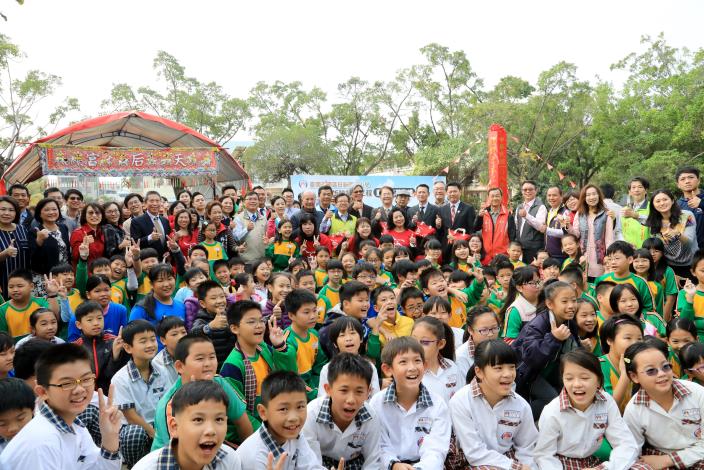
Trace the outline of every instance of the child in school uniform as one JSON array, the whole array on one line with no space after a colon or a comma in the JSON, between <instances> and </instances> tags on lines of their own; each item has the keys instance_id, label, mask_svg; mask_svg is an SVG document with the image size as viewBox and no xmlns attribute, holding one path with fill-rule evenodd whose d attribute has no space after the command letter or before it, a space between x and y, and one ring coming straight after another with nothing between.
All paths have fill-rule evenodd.
<instances>
[{"instance_id":1,"label":"child in school uniform","mask_svg":"<svg viewBox=\"0 0 704 470\"><path fill-rule=\"evenodd\" d=\"M225 291L218 282L210 280L206 280L198 286L197 291L200 307L201 307L191 328L191 332L197 334L203 334L209 337L213 341L219 366L221 366L235 344L235 337L228 328L226 313L227 305L227 299Z\"/></svg>"},{"instance_id":2,"label":"child in school uniform","mask_svg":"<svg viewBox=\"0 0 704 470\"><path fill-rule=\"evenodd\" d=\"M391 340L383 349L381 359L383 372L394 379L386 390L376 394L370 401L370 405L378 418L381 431L379 450L382 468L396 470L410 470L414 468L442 469L449 448L451 431L450 418L448 408L443 399L430 391L422 383L425 360L423 346L416 340L409 337L402 337Z\"/></svg>"},{"instance_id":3,"label":"child in school uniform","mask_svg":"<svg viewBox=\"0 0 704 470\"><path fill-rule=\"evenodd\" d=\"M264 256L272 260L273 268L273 272L283 271L288 269L291 260L300 257L300 252L299 247L295 242L291 240L291 236L293 228L290 220L284 219L280 220L276 229L276 234L273 242L266 247Z\"/></svg>"},{"instance_id":4,"label":"child in school uniform","mask_svg":"<svg viewBox=\"0 0 704 470\"><path fill-rule=\"evenodd\" d=\"M668 322L666 332L669 354L668 359L672 366L674 376L679 379L686 378L686 372L681 365L679 357L679 351L686 344L697 341L697 332L695 324L690 320L686 318L676 317Z\"/></svg>"},{"instance_id":5,"label":"child in school uniform","mask_svg":"<svg viewBox=\"0 0 704 470\"><path fill-rule=\"evenodd\" d=\"M450 327L436 318L427 316L416 320L411 336L419 341L424 349L426 361L423 383L430 391L442 397L447 404L452 396L465 385L465 377L461 373L459 368L454 361L454 341Z\"/></svg>"},{"instance_id":6,"label":"child in school uniform","mask_svg":"<svg viewBox=\"0 0 704 470\"><path fill-rule=\"evenodd\" d=\"M296 370L296 350L288 347L281 329L277 325L276 317L269 317L268 324L269 343L265 342L266 323L262 316L261 308L258 303L250 300L242 300L228 306L227 317L228 327L236 339L235 345L222 366L220 373L235 390L245 398L246 408L252 422L258 425L259 417L255 407L261 402L261 390L263 381L272 372L278 370Z\"/></svg>"},{"instance_id":7,"label":"child in school uniform","mask_svg":"<svg viewBox=\"0 0 704 470\"><path fill-rule=\"evenodd\" d=\"M473 368L476 348L480 343L489 340L497 339L499 334L500 328L498 316L492 309L486 306L475 306L468 311L467 328L468 336L466 341L456 348L455 355L455 361L460 370L462 377L467 377L467 373Z\"/></svg>"},{"instance_id":8,"label":"child in school uniform","mask_svg":"<svg viewBox=\"0 0 704 470\"><path fill-rule=\"evenodd\" d=\"M697 327L699 341L704 340L704 249L700 249L695 254L692 260L691 272L698 282L694 283L690 280L687 280L684 286L680 291L677 297L677 310L681 317L688 318L693 321Z\"/></svg>"},{"instance_id":9,"label":"child in school uniform","mask_svg":"<svg viewBox=\"0 0 704 470\"><path fill-rule=\"evenodd\" d=\"M699 384L704 384L704 345L700 342L697 341L688 343L681 347L678 355L681 366L685 374L682 380L689 380Z\"/></svg>"},{"instance_id":10,"label":"child in school uniform","mask_svg":"<svg viewBox=\"0 0 704 470\"><path fill-rule=\"evenodd\" d=\"M455 433L455 437L448 460L452 462L451 468L469 468L473 469L492 468L511 470L519 468L525 470L534 467L533 451L538 435L528 403L513 390L518 359L514 351L499 339L482 341L477 347L474 366L469 375L470 383L461 389L450 401L450 412Z\"/></svg>"},{"instance_id":11,"label":"child in school uniform","mask_svg":"<svg viewBox=\"0 0 704 470\"><path fill-rule=\"evenodd\" d=\"M639 449L613 398L602 390L603 378L599 362L593 354L583 349L570 352L562 357L561 370L564 387L559 396L547 405L543 411L539 423L540 432L534 454L536 464L542 470L609 468L618 469L651 469L647 465L637 462L639 455ZM593 455L603 443L606 438L612 446L608 461L602 462Z\"/></svg>"},{"instance_id":12,"label":"child in school uniform","mask_svg":"<svg viewBox=\"0 0 704 470\"><path fill-rule=\"evenodd\" d=\"M318 324L323 324L325 321L325 316L327 312L340 302L339 296L339 292L344 274L344 269L340 260L329 260L327 266L327 281L318 293L317 302L319 314Z\"/></svg>"},{"instance_id":13,"label":"child in school uniform","mask_svg":"<svg viewBox=\"0 0 704 470\"><path fill-rule=\"evenodd\" d=\"M376 288L372 293L372 303L381 322L379 329L379 339L382 346L395 337L407 336L411 334L414 322L410 317L404 316L399 313L396 296L393 289L389 286L383 285Z\"/></svg>"},{"instance_id":14,"label":"child in school uniform","mask_svg":"<svg viewBox=\"0 0 704 470\"><path fill-rule=\"evenodd\" d=\"M452 308L450 303L447 299L437 296L432 296L427 298L423 306L423 316L428 316L436 318L449 326L449 322L451 317L451 312ZM456 327L450 327L455 345L462 344L464 338L465 332L462 328Z\"/></svg>"},{"instance_id":15,"label":"child in school uniform","mask_svg":"<svg viewBox=\"0 0 704 470\"><path fill-rule=\"evenodd\" d=\"M5 378L0 380L0 455L8 444L21 430L33 418L35 406L35 394L26 382L17 378Z\"/></svg>"},{"instance_id":16,"label":"child in school uniform","mask_svg":"<svg viewBox=\"0 0 704 470\"><path fill-rule=\"evenodd\" d=\"M628 404L623 416L635 439L637 448L643 448L641 461L657 469L670 467L679 468L700 469L704 468L704 441L701 437L701 421L704 410L704 388L696 383L674 379L672 372L672 367L667 359L668 350L664 342L651 338L650 340L633 344L625 352L624 359L629 378L641 387Z\"/></svg>"},{"instance_id":17,"label":"child in school uniform","mask_svg":"<svg viewBox=\"0 0 704 470\"><path fill-rule=\"evenodd\" d=\"M254 469L266 468L271 461L270 454L278 465L276 470L324 470L302 433L307 416L307 408L306 383L293 371L277 371L269 374L262 384L262 400L256 407L263 425L240 445L236 452L240 459Z\"/></svg>"},{"instance_id":18,"label":"child in school uniform","mask_svg":"<svg viewBox=\"0 0 704 470\"><path fill-rule=\"evenodd\" d=\"M48 309L44 308L40 308L31 313L30 318L29 317L31 334L23 338L15 344L17 348L18 348L30 340L37 338L47 341L54 344L60 344L66 342L57 336L58 324L55 314Z\"/></svg>"},{"instance_id":19,"label":"child in school uniform","mask_svg":"<svg viewBox=\"0 0 704 470\"><path fill-rule=\"evenodd\" d=\"M370 385L373 378L371 363L360 355L351 353L339 353L329 363L328 380L324 387L326 395L315 399L308 404L306 422L303 429L303 435L325 468L338 466L343 458L345 468L370 470L380 468L378 448L380 429L371 409L365 403L370 391Z\"/></svg>"},{"instance_id":20,"label":"child in school uniform","mask_svg":"<svg viewBox=\"0 0 704 470\"><path fill-rule=\"evenodd\" d=\"M632 395L632 384L628 377L623 359L625 350L634 343L643 339L642 326L639 321L628 315L617 315L609 318L602 326L600 334L603 354L599 359L604 380L603 387L605 391L613 396L622 413Z\"/></svg>"},{"instance_id":21,"label":"child in school uniform","mask_svg":"<svg viewBox=\"0 0 704 470\"><path fill-rule=\"evenodd\" d=\"M596 310L594 306L589 300L579 296L576 300L576 308L575 321L577 325L579 338L582 346L597 357L602 356L602 351L600 342Z\"/></svg>"},{"instance_id":22,"label":"child in school uniform","mask_svg":"<svg viewBox=\"0 0 704 470\"><path fill-rule=\"evenodd\" d=\"M157 352L156 330L147 320L135 320L123 328L122 335L125 351L130 357L128 363L114 374L112 381L115 388L115 403L123 414L123 425L120 430L120 450L126 465L130 468L150 451L151 444L155 431L153 426L157 404L167 390L167 378L162 375L162 370L152 366L152 361Z\"/></svg>"},{"instance_id":23,"label":"child in school uniform","mask_svg":"<svg viewBox=\"0 0 704 470\"><path fill-rule=\"evenodd\" d=\"M169 464L173 468L185 468L189 465L200 470L217 470L221 469L238 470L242 468L240 460L234 449L224 443L227 430L227 409L229 402L227 395L219 385L211 381L201 380L186 384L175 394L171 403L172 412L168 424L172 438L168 446L155 450L144 457L134 466L132 470L152 470Z\"/></svg>"},{"instance_id":24,"label":"child in school uniform","mask_svg":"<svg viewBox=\"0 0 704 470\"><path fill-rule=\"evenodd\" d=\"M42 469L49 461L56 468L78 470L119 470L122 463L119 452L120 412L114 404L112 388L106 399L101 389L98 394L100 422L101 447L95 445L88 431L76 417L88 407L93 396L95 377L91 367L91 360L86 350L74 344L59 344L51 347L40 356L36 366L37 385L35 389L41 403L35 416L10 442L0 456L0 469Z\"/></svg>"},{"instance_id":25,"label":"child in school uniform","mask_svg":"<svg viewBox=\"0 0 704 470\"><path fill-rule=\"evenodd\" d=\"M535 317L538 298L542 284L537 268L533 266L524 266L514 270L504 306L499 314L499 316L504 318L504 323L502 336L507 344L511 344L518 337L523 326L529 322Z\"/></svg>"},{"instance_id":26,"label":"child in school uniform","mask_svg":"<svg viewBox=\"0 0 704 470\"><path fill-rule=\"evenodd\" d=\"M167 380L167 389L171 388L178 378L178 373L174 366L174 359L175 349L178 342L182 337L186 336L187 333L184 321L180 318L175 316L168 316L163 318L157 327L157 333L160 341L164 348L158 352L152 361L153 366L161 369L163 372L162 376Z\"/></svg>"},{"instance_id":27,"label":"child in school uniform","mask_svg":"<svg viewBox=\"0 0 704 470\"><path fill-rule=\"evenodd\" d=\"M31 313L40 308L48 308L58 317L60 310L58 300L58 282L54 279L48 280L46 284L47 298L31 296L34 285L32 275L28 270L18 269L10 273L8 280L8 300L0 306L0 330L8 333L16 342L31 333L29 319Z\"/></svg>"}]
</instances>

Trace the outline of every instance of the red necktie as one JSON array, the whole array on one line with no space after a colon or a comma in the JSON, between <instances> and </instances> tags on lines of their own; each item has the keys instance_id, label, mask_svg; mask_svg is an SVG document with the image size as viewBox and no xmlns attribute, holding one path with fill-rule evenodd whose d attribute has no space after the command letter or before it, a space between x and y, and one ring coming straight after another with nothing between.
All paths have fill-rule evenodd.
<instances>
[{"instance_id":1,"label":"red necktie","mask_svg":"<svg viewBox=\"0 0 704 470\"><path fill-rule=\"evenodd\" d=\"M451 207L451 225L454 225L454 221L456 213L456 205L453 204Z\"/></svg>"}]
</instances>

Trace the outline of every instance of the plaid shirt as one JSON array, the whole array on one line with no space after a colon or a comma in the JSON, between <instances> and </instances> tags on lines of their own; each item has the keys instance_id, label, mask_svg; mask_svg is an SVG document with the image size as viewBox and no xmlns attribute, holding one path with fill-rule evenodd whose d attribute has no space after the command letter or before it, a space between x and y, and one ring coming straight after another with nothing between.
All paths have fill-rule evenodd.
<instances>
[{"instance_id":1,"label":"plaid shirt","mask_svg":"<svg viewBox=\"0 0 704 470\"><path fill-rule=\"evenodd\" d=\"M564 387L559 395L559 408L561 412L565 411L569 409L575 409L571 404L568 393ZM608 401L604 394L603 390L597 390L595 396L595 400L601 401L603 402Z\"/></svg>"},{"instance_id":2,"label":"plaid shirt","mask_svg":"<svg viewBox=\"0 0 704 470\"><path fill-rule=\"evenodd\" d=\"M161 449L159 456L157 460L155 470L176 470L180 469L177 460L176 452L174 448L174 443L177 443L177 439L173 439L171 444ZM203 468L211 470L209 469L215 470L219 468L218 466L221 461L226 457L227 453L221 448L220 448L212 461L208 466Z\"/></svg>"},{"instance_id":3,"label":"plaid shirt","mask_svg":"<svg viewBox=\"0 0 704 470\"><path fill-rule=\"evenodd\" d=\"M433 406L433 403L429 393L426 387L421 383L419 387L419 394L418 398L416 402L416 406L418 409L423 408L428 408ZM397 403L397 396L395 382L392 381L391 385L387 389L385 393L383 402L387 404L390 403Z\"/></svg>"},{"instance_id":4,"label":"plaid shirt","mask_svg":"<svg viewBox=\"0 0 704 470\"><path fill-rule=\"evenodd\" d=\"M278 446L278 445L268 431L266 424L262 424L259 429L260 437L269 451L272 453L275 460L275 462L284 451L284 449ZM294 465L294 468L298 455L298 448L293 456L288 456L287 461Z\"/></svg>"},{"instance_id":5,"label":"plaid shirt","mask_svg":"<svg viewBox=\"0 0 704 470\"><path fill-rule=\"evenodd\" d=\"M677 380L673 380L672 384L672 388L674 396L677 400L682 400L686 396L690 394L691 392ZM641 388L637 393L633 402L634 405L641 405L649 407L650 405L650 398L646 391Z\"/></svg>"},{"instance_id":6,"label":"plaid shirt","mask_svg":"<svg viewBox=\"0 0 704 470\"><path fill-rule=\"evenodd\" d=\"M479 384L476 377L470 382L469 386L470 385L471 394L473 398L477 398L484 395ZM512 398L516 398L516 394L513 390L509 393Z\"/></svg>"},{"instance_id":7,"label":"plaid shirt","mask_svg":"<svg viewBox=\"0 0 704 470\"><path fill-rule=\"evenodd\" d=\"M331 409L331 397L328 396L324 399L316 419L318 423L328 424L332 429L334 425ZM363 404L354 418L354 421L357 428L361 428L364 423L372 419L371 415L364 404Z\"/></svg>"},{"instance_id":8,"label":"plaid shirt","mask_svg":"<svg viewBox=\"0 0 704 470\"><path fill-rule=\"evenodd\" d=\"M54 425L59 432L69 434L76 434L75 430L51 409L46 403L42 403L39 410L41 415L47 419L52 425ZM118 460L120 457L119 452L110 452L101 447L101 455L104 459L111 460ZM78 426L85 427L83 423L77 418L71 423Z\"/></svg>"}]
</instances>

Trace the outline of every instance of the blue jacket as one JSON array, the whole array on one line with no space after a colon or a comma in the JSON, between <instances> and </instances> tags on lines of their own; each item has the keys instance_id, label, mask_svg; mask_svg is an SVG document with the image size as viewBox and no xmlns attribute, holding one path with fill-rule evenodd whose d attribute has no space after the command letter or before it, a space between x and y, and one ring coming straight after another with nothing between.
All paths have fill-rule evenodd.
<instances>
[{"instance_id":1,"label":"blue jacket","mask_svg":"<svg viewBox=\"0 0 704 470\"><path fill-rule=\"evenodd\" d=\"M524 326L518 338L510 345L519 356L516 381L517 390L521 393L541 372L548 365L554 361L558 361L565 342L560 341L552 335L548 310L543 310L532 320ZM571 338L579 347L578 327L573 320L566 323L572 334Z\"/></svg>"}]
</instances>

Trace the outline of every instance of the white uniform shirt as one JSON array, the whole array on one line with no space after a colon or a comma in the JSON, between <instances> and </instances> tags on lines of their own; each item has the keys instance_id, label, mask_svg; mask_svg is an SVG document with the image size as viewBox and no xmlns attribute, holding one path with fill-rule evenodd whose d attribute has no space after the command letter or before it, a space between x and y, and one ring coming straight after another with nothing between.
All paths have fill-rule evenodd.
<instances>
[{"instance_id":1,"label":"white uniform shirt","mask_svg":"<svg viewBox=\"0 0 704 470\"><path fill-rule=\"evenodd\" d=\"M464 332L463 328L451 327L453 334L454 346L456 350L458 346L459 345L463 344Z\"/></svg>"},{"instance_id":2,"label":"white uniform shirt","mask_svg":"<svg viewBox=\"0 0 704 470\"><path fill-rule=\"evenodd\" d=\"M170 445L163 448L151 452L138 461L131 470L175 470L179 468L176 460L175 449ZM240 460L233 448L223 444L221 446L212 462L204 467L203 470L241 470L242 468Z\"/></svg>"},{"instance_id":3,"label":"white uniform shirt","mask_svg":"<svg viewBox=\"0 0 704 470\"><path fill-rule=\"evenodd\" d=\"M605 437L613 448L610 454L610 460L602 464L604 470L628 470L638 458L640 451L613 398L602 390L597 390L594 402L583 412L572 407L567 393L564 388L559 396L554 399L544 408L539 421L540 434L534 452L535 461L541 470L560 470L564 467L556 455L580 459L593 455L600 447Z\"/></svg>"},{"instance_id":4,"label":"white uniform shirt","mask_svg":"<svg viewBox=\"0 0 704 470\"><path fill-rule=\"evenodd\" d=\"M376 470L380 468L378 448L380 431L378 422L366 405L362 406L355 417L353 422L343 431L333 422L330 397L320 397L308 403L307 418L303 431L303 435L321 463L324 456L334 461L344 458L346 470Z\"/></svg>"},{"instance_id":5,"label":"white uniform shirt","mask_svg":"<svg viewBox=\"0 0 704 470\"><path fill-rule=\"evenodd\" d=\"M408 411L398 404L395 383L392 383L386 390L375 395L370 402L370 406L378 419L381 427L380 446L381 468L389 468L391 462L406 461L418 462L414 465L414 469L434 470L443 468L444 462L449 449L451 430L449 411L444 401L421 384L418 400Z\"/></svg>"},{"instance_id":6,"label":"white uniform shirt","mask_svg":"<svg viewBox=\"0 0 704 470\"><path fill-rule=\"evenodd\" d=\"M157 367L152 367L152 372L148 382L145 382L134 362L130 359L126 365L116 372L111 381L115 386L115 393L114 404L121 410L133 409L148 423L153 424L155 419L155 412L160 399L170 387L166 378L163 374L163 370ZM123 418L123 424L127 424L127 420Z\"/></svg>"},{"instance_id":7,"label":"white uniform shirt","mask_svg":"<svg viewBox=\"0 0 704 470\"><path fill-rule=\"evenodd\" d=\"M433 393L441 397L447 404L452 396L464 386L466 374L463 376L458 366L452 361L444 358L440 358L440 365L436 374L426 367L422 381L425 386Z\"/></svg>"},{"instance_id":8,"label":"white uniform shirt","mask_svg":"<svg viewBox=\"0 0 704 470\"><path fill-rule=\"evenodd\" d=\"M179 377L179 375L174 366L174 359L168 352L166 348L164 348L156 355L152 361L152 366L160 368L162 371L162 377L165 377L167 382L167 390L175 384Z\"/></svg>"},{"instance_id":9,"label":"white uniform shirt","mask_svg":"<svg viewBox=\"0 0 704 470\"><path fill-rule=\"evenodd\" d=\"M121 470L121 459L118 453L111 453L96 446L87 430L77 418L70 426L46 404L42 404L33 419L10 441L0 457L0 469L7 470L32 470L36 469L75 470L87 469L94 470Z\"/></svg>"},{"instance_id":10,"label":"white uniform shirt","mask_svg":"<svg viewBox=\"0 0 704 470\"><path fill-rule=\"evenodd\" d=\"M463 377L466 379L467 374L474 364L474 355L475 347L474 343L470 337L467 341L457 348L455 352L455 362L459 369Z\"/></svg>"},{"instance_id":11,"label":"white uniform shirt","mask_svg":"<svg viewBox=\"0 0 704 470\"><path fill-rule=\"evenodd\" d=\"M533 449L538 438L538 432L535 426L531 410L527 402L514 392L499 402L492 408L486 400L475 378L451 398L449 406L452 422L458 442L470 466L489 466L505 469L515 468L515 462L503 454L514 449L516 460L525 465L534 466L533 457Z\"/></svg>"},{"instance_id":12,"label":"white uniform shirt","mask_svg":"<svg viewBox=\"0 0 704 470\"><path fill-rule=\"evenodd\" d=\"M658 404L642 389L632 397L625 409L624 418L634 437L639 449L645 443L662 452L670 454L677 465L681 463L680 468L689 467L704 458L704 442L701 438L702 416L704 405L704 388L698 384L691 382L673 379L674 402L668 413Z\"/></svg>"},{"instance_id":13,"label":"white uniform shirt","mask_svg":"<svg viewBox=\"0 0 704 470\"><path fill-rule=\"evenodd\" d=\"M324 388L324 385L328 383L328 367L329 363L326 363L321 370L319 378L318 398L327 397L327 393ZM380 391L380 383L377 370L374 364L370 363L372 370L372 379L370 385L370 398L378 392Z\"/></svg>"},{"instance_id":14,"label":"white uniform shirt","mask_svg":"<svg viewBox=\"0 0 704 470\"><path fill-rule=\"evenodd\" d=\"M282 447L278 445L268 431L266 425L262 424L258 431L249 436L236 451L240 461L244 462L245 468L258 469L265 469L267 465L267 459L269 452L273 453L275 464L283 452L288 453L283 470L325 470L303 436L293 440L287 440Z\"/></svg>"}]
</instances>

